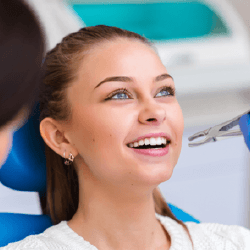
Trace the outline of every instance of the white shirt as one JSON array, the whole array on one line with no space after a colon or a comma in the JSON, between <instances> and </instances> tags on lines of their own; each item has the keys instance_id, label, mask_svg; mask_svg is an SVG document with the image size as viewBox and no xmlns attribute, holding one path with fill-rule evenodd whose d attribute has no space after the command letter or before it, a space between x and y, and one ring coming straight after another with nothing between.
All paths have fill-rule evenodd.
<instances>
[{"instance_id":1,"label":"white shirt","mask_svg":"<svg viewBox=\"0 0 250 250\"><path fill-rule=\"evenodd\" d=\"M194 244L194 250L250 250L250 230L240 226L231 226L212 223L202 223L198 224L193 222L187 222L186 224L188 228ZM0 248L2 250L98 250L98 249L76 233L67 225L67 221L62 221L57 225L50 227L41 234L28 236L23 240L18 242L12 243L5 247ZM157 219L158 218L169 234L171 238L171 245L170 250L192 250L192 244L184 228L175 221L167 217L156 214Z\"/></svg>"}]
</instances>

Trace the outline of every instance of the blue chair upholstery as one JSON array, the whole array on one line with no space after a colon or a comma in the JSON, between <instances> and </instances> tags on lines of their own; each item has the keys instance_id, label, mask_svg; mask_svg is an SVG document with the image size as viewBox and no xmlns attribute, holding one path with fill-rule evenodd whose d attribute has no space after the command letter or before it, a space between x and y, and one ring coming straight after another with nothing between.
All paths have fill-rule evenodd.
<instances>
[{"instance_id":1,"label":"blue chair upholstery","mask_svg":"<svg viewBox=\"0 0 250 250\"><path fill-rule=\"evenodd\" d=\"M0 170L0 180L2 184L15 190L39 192L41 201L45 197L46 191L46 165L44 144L39 131L39 105L37 104L33 112L31 117L23 127L14 134L13 142L13 146L6 162ZM46 215L33 215L10 213L0 213L0 247L5 246L9 243L18 241L23 239L29 235L42 233L46 229L52 225L50 217ZM171 204L169 204L170 208L177 218L184 222L188 221L199 222L190 215Z\"/></svg>"},{"instance_id":2,"label":"blue chair upholstery","mask_svg":"<svg viewBox=\"0 0 250 250\"><path fill-rule=\"evenodd\" d=\"M183 222L191 222L200 223L199 221L189 214L185 212L179 208L169 203L168 204L168 205L172 212L178 220L182 221Z\"/></svg>"},{"instance_id":3,"label":"blue chair upholstery","mask_svg":"<svg viewBox=\"0 0 250 250\"><path fill-rule=\"evenodd\" d=\"M0 213L0 247L2 247L8 245L9 243L19 241L23 239L29 235L39 234L52 225L52 223L50 217L46 215L28 215L24 214L6 213Z\"/></svg>"},{"instance_id":4,"label":"blue chair upholstery","mask_svg":"<svg viewBox=\"0 0 250 250\"><path fill-rule=\"evenodd\" d=\"M25 125L17 131L14 135L13 140L13 144L12 149L5 163L2 167L0 171L0 180L2 184L15 190L24 191L33 191L43 193L46 191L46 169L45 150L44 143L39 131L39 106L38 103L32 112L32 115Z\"/></svg>"}]
</instances>

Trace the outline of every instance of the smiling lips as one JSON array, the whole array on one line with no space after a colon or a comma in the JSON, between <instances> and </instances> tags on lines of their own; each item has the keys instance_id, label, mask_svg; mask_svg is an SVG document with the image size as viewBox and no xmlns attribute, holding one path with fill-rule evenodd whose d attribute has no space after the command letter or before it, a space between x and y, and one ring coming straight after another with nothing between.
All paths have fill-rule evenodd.
<instances>
[{"instance_id":1,"label":"smiling lips","mask_svg":"<svg viewBox=\"0 0 250 250\"><path fill-rule=\"evenodd\" d=\"M139 137L135 140L130 143L127 144L128 147L137 147L145 145L149 145L153 146L158 145L166 145L166 144L171 142L170 136L166 133L160 132L162 133L152 133L142 136Z\"/></svg>"},{"instance_id":2,"label":"smiling lips","mask_svg":"<svg viewBox=\"0 0 250 250\"><path fill-rule=\"evenodd\" d=\"M141 154L152 156L163 156L167 154L169 150L169 145L171 141L169 136L167 134L163 133L160 133L156 134L149 134L145 136L141 137L140 137L135 141L132 142L126 145L130 148L135 152Z\"/></svg>"},{"instance_id":3,"label":"smiling lips","mask_svg":"<svg viewBox=\"0 0 250 250\"><path fill-rule=\"evenodd\" d=\"M133 148L137 148L137 147L150 145L151 146L161 145L165 146L167 143L168 142L166 138L165 137L161 137L153 138L155 137L152 137L148 138L142 139L133 143L129 143L128 147Z\"/></svg>"}]
</instances>

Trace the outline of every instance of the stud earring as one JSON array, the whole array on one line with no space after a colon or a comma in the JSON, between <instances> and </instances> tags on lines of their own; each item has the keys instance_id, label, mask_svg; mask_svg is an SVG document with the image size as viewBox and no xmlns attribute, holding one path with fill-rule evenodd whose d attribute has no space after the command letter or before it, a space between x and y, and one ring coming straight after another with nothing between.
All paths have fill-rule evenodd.
<instances>
[{"instance_id":1,"label":"stud earring","mask_svg":"<svg viewBox=\"0 0 250 250\"><path fill-rule=\"evenodd\" d=\"M66 160L65 153L64 151L64 160L65 158L64 164L67 165L71 165L72 164L74 160L74 156L70 153L68 158Z\"/></svg>"}]
</instances>

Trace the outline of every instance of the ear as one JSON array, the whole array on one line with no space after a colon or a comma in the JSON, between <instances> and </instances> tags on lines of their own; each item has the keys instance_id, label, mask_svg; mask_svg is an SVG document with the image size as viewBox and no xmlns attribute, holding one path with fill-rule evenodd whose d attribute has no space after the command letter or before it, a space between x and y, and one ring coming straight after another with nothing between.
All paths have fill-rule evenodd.
<instances>
[{"instance_id":1,"label":"ear","mask_svg":"<svg viewBox=\"0 0 250 250\"><path fill-rule=\"evenodd\" d=\"M78 152L77 150L70 142L70 138L66 138L64 133L63 126L57 121L49 117L47 117L41 121L40 126L40 132L43 139L48 146L55 152L62 157L64 157L64 152L66 152L65 158L66 157L68 157L71 152L75 158L77 154L78 156Z\"/></svg>"}]
</instances>

